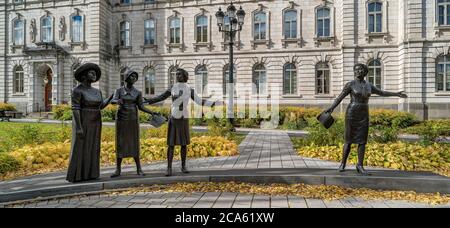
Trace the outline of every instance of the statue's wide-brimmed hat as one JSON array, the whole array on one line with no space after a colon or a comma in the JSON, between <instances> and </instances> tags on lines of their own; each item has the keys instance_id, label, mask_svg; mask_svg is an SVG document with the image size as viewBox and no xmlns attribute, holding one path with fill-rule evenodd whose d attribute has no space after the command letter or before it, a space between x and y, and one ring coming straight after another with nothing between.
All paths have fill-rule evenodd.
<instances>
[{"instance_id":1,"label":"statue's wide-brimmed hat","mask_svg":"<svg viewBox=\"0 0 450 228\"><path fill-rule=\"evenodd\" d=\"M127 80L130 76L135 75L137 81L139 77L139 75L136 71L130 70L129 70L125 73L124 78L124 80L127 81Z\"/></svg>"},{"instance_id":2,"label":"statue's wide-brimmed hat","mask_svg":"<svg viewBox=\"0 0 450 228\"><path fill-rule=\"evenodd\" d=\"M96 64L92 63L87 63L82 65L75 70L74 76L77 81L82 82L83 80L83 76L85 76L87 72L92 70L96 72L96 78L95 82L99 81L101 77L101 71L100 67Z\"/></svg>"}]
</instances>

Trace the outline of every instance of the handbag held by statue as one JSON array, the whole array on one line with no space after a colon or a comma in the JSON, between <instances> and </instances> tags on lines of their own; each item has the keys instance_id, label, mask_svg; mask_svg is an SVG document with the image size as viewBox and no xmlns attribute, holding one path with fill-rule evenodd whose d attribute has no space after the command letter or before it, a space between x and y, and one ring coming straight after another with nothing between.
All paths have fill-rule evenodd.
<instances>
[{"instance_id":1,"label":"handbag held by statue","mask_svg":"<svg viewBox=\"0 0 450 228\"><path fill-rule=\"evenodd\" d=\"M156 115L152 115L151 120L150 118L149 124L156 128L158 128L162 126L167 120L166 118L161 115L160 115L154 114Z\"/></svg>"},{"instance_id":2,"label":"handbag held by statue","mask_svg":"<svg viewBox=\"0 0 450 228\"><path fill-rule=\"evenodd\" d=\"M335 123L335 119L333 118L332 114L327 112L322 112L317 118L318 121L327 129L331 128L331 126Z\"/></svg>"}]
</instances>

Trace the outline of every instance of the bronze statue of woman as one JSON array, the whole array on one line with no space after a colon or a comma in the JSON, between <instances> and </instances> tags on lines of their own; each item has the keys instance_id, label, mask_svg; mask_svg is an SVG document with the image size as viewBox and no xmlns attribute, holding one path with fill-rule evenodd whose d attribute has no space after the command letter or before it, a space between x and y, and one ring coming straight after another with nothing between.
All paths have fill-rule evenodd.
<instances>
[{"instance_id":1,"label":"bronze statue of woman","mask_svg":"<svg viewBox=\"0 0 450 228\"><path fill-rule=\"evenodd\" d=\"M114 97L111 103L120 105L116 116L116 147L117 165L115 173L110 177L115 178L121 176L121 166L123 158L134 158L136 165L138 175L145 176L140 163L140 132L138 110L139 110L152 115L158 114L151 111L145 107L141 91L137 90L133 85L138 81L138 73L134 71L129 71L125 73L125 85L115 91Z\"/></svg>"},{"instance_id":2,"label":"bronze statue of woman","mask_svg":"<svg viewBox=\"0 0 450 228\"><path fill-rule=\"evenodd\" d=\"M341 103L343 99L349 95L351 95L351 102L347 108L345 124L345 143L343 153L343 158L342 163L339 169L340 172L344 172L346 167L347 160L351 151L351 144L358 144L358 163L356 167L358 173L365 175L370 175L364 168L364 160L369 131L369 108L368 103L372 94L374 94L385 97L396 96L402 98L407 98L407 95L402 92L394 93L380 90L370 83L364 80L368 74L369 70L367 66L363 64L357 64L354 68L356 78L357 79L346 84L342 92L331 107L325 112L332 113L337 106Z\"/></svg>"},{"instance_id":3,"label":"bronze statue of woman","mask_svg":"<svg viewBox=\"0 0 450 228\"><path fill-rule=\"evenodd\" d=\"M172 105L167 136L168 152L167 151L168 166L166 176L172 176L172 163L174 155L175 146L181 146L182 173L189 173L189 172L186 166L187 152L187 147L190 143L189 114L189 109L188 104L191 99L199 105L209 106L220 105L218 102L213 102L199 98L194 89L191 89L187 83L189 77L188 72L182 69L177 69L176 76L177 83L167 90L161 95L151 99L146 99L146 103L153 104L163 101L171 97L173 102Z\"/></svg>"},{"instance_id":4,"label":"bronze statue of woman","mask_svg":"<svg viewBox=\"0 0 450 228\"><path fill-rule=\"evenodd\" d=\"M81 66L76 70L74 75L76 80L81 83L72 92L72 105L73 115L72 142L70 160L67 176L67 181L72 182L78 182L98 179L100 175L100 153L102 125L101 110L105 108L112 99L112 94L108 99L103 100L101 91L91 86L92 83L99 81L101 74L101 70L98 65L92 63L88 63Z\"/></svg>"}]
</instances>

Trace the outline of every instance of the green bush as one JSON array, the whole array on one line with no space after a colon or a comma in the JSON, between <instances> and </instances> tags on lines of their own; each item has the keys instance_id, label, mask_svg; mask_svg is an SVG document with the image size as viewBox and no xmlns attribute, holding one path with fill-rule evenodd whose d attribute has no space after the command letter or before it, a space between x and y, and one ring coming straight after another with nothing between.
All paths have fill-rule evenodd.
<instances>
[{"instance_id":1,"label":"green bush","mask_svg":"<svg viewBox=\"0 0 450 228\"><path fill-rule=\"evenodd\" d=\"M418 123L419 122L414 114L392 110L380 109L375 109L370 111L370 121L372 126L379 126L394 127L405 128L411 126Z\"/></svg>"},{"instance_id":2,"label":"green bush","mask_svg":"<svg viewBox=\"0 0 450 228\"><path fill-rule=\"evenodd\" d=\"M0 110L3 111L16 111L16 107L15 106L11 104L5 103L0 102Z\"/></svg>"},{"instance_id":3,"label":"green bush","mask_svg":"<svg viewBox=\"0 0 450 228\"><path fill-rule=\"evenodd\" d=\"M54 119L59 120L67 121L72 119L72 111L71 106L67 105L56 105L52 107L52 111L54 116Z\"/></svg>"},{"instance_id":4,"label":"green bush","mask_svg":"<svg viewBox=\"0 0 450 228\"><path fill-rule=\"evenodd\" d=\"M399 131L397 127L374 126L373 126L369 128L369 139L375 142L380 143L396 142L398 141L398 137Z\"/></svg>"},{"instance_id":5,"label":"green bush","mask_svg":"<svg viewBox=\"0 0 450 228\"><path fill-rule=\"evenodd\" d=\"M341 118L336 118L335 124L329 129L324 128L315 118L309 118L308 123L309 127L307 129L309 133L306 139L305 144L309 145L324 146L335 146L344 143L345 130L345 121Z\"/></svg>"},{"instance_id":6,"label":"green bush","mask_svg":"<svg viewBox=\"0 0 450 228\"><path fill-rule=\"evenodd\" d=\"M450 119L442 119L440 120L431 120L423 122L423 123L412 126L404 130L405 133L414 134L418 134L420 135L429 134L426 132L430 130L430 128L434 131L440 136L450 136Z\"/></svg>"},{"instance_id":7,"label":"green bush","mask_svg":"<svg viewBox=\"0 0 450 228\"><path fill-rule=\"evenodd\" d=\"M13 172L19 170L21 165L20 162L13 157L5 153L0 153L0 175L5 174L9 172Z\"/></svg>"}]
</instances>

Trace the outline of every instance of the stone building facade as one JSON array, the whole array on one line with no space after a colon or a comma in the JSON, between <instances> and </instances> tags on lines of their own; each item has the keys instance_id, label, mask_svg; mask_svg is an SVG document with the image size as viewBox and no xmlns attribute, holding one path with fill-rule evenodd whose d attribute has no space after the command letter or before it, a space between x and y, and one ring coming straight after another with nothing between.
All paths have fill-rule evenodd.
<instances>
[{"instance_id":1,"label":"stone building facade","mask_svg":"<svg viewBox=\"0 0 450 228\"><path fill-rule=\"evenodd\" d=\"M372 107L391 108L415 113L419 118L450 118L450 0L236 0L234 5L243 7L246 16L242 31L238 33L235 44L235 67L237 86L236 100L277 98L281 104L303 106L328 106L339 94L346 82L354 79L353 66L357 63L369 64L371 71L369 81L385 90L394 91L404 91L409 95L409 99L372 97ZM224 11L231 1L223 0L5 0L0 5L0 102L15 103L22 111L31 112L45 110L56 104L69 103L71 90L76 84L73 78L73 68L84 62L94 62L100 64L104 75L97 85L105 94L110 94L121 85L121 72L129 67L141 74L137 86L147 96L158 94L168 88L174 75L170 73L178 67L185 68L191 74L190 81L205 97L224 98L224 79L228 72L228 47L217 25L215 14L220 6ZM342 106L341 111L346 107L347 99Z\"/></svg>"}]
</instances>

